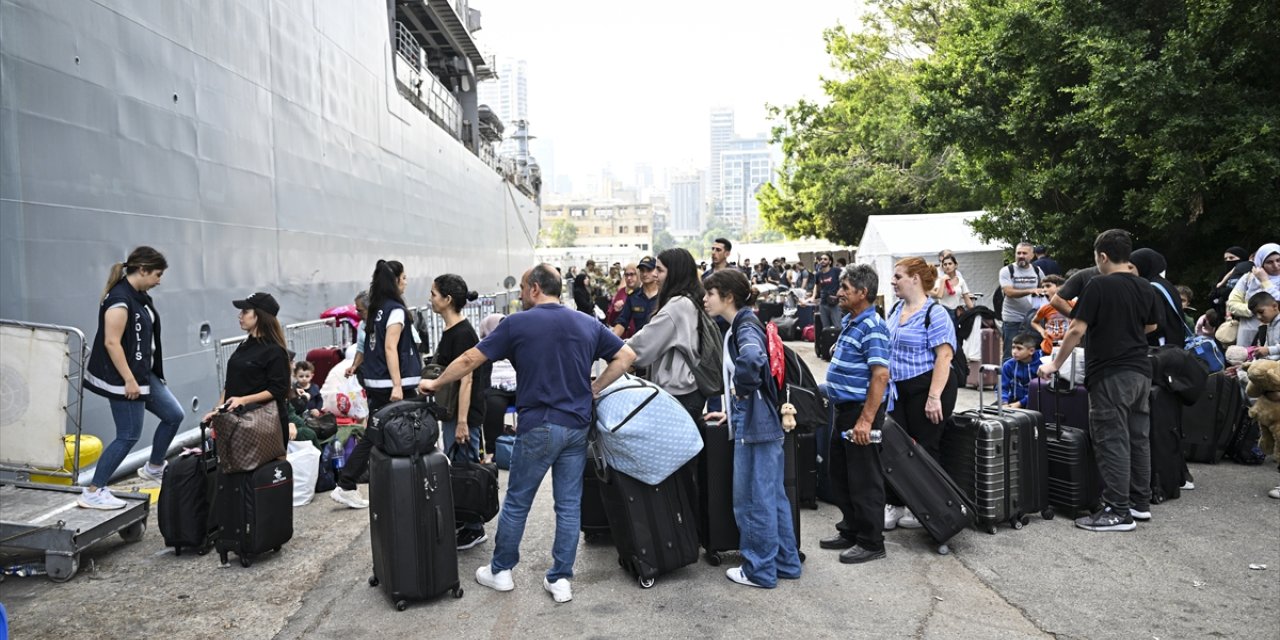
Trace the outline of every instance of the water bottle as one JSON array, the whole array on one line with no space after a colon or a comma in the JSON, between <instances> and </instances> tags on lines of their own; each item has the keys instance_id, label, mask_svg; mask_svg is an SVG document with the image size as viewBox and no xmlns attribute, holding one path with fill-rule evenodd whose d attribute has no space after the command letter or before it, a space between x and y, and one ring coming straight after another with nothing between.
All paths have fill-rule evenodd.
<instances>
[{"instance_id":1,"label":"water bottle","mask_svg":"<svg viewBox=\"0 0 1280 640\"><path fill-rule=\"evenodd\" d=\"M878 429L872 429L869 434L871 444L879 444L882 440L882 432ZM852 430L848 430L841 433L844 440L852 442L851 436Z\"/></svg>"},{"instance_id":2,"label":"water bottle","mask_svg":"<svg viewBox=\"0 0 1280 640\"><path fill-rule=\"evenodd\" d=\"M4 575L15 575L19 577L25 577L43 575L47 575L47 570L43 564L17 564L4 567L3 571Z\"/></svg>"},{"instance_id":3,"label":"water bottle","mask_svg":"<svg viewBox=\"0 0 1280 640\"><path fill-rule=\"evenodd\" d=\"M332 443L333 450L332 459L332 463L335 471L339 471L345 466L345 448L342 443L336 441Z\"/></svg>"}]
</instances>

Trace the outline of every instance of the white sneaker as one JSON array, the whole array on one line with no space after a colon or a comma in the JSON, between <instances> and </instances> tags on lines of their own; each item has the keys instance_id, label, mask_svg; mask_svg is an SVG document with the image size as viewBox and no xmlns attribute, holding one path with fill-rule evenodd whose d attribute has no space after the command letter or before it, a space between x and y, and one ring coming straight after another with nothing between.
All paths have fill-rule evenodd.
<instances>
[{"instance_id":1,"label":"white sneaker","mask_svg":"<svg viewBox=\"0 0 1280 640\"><path fill-rule=\"evenodd\" d=\"M146 463L136 471L138 476L145 480L156 482L162 482L163 477L168 465L167 461L156 470L152 470L150 463Z\"/></svg>"},{"instance_id":2,"label":"white sneaker","mask_svg":"<svg viewBox=\"0 0 1280 640\"><path fill-rule=\"evenodd\" d=\"M904 508L898 507L891 505L885 505L884 530L886 531L895 529L898 525L903 515Z\"/></svg>"},{"instance_id":3,"label":"white sneaker","mask_svg":"<svg viewBox=\"0 0 1280 640\"><path fill-rule=\"evenodd\" d=\"M330 497L335 501L348 507L354 509L365 509L369 507L369 503L360 494L358 489L344 490L339 487L335 487L330 493Z\"/></svg>"},{"instance_id":4,"label":"white sneaker","mask_svg":"<svg viewBox=\"0 0 1280 640\"><path fill-rule=\"evenodd\" d=\"M753 582L746 576L741 567L734 567L726 570L726 577L732 581L738 584L760 588L764 588L762 586Z\"/></svg>"},{"instance_id":5,"label":"white sneaker","mask_svg":"<svg viewBox=\"0 0 1280 640\"><path fill-rule=\"evenodd\" d=\"M565 603L572 600L571 582L565 578L561 578L554 582L550 582L544 577L543 585L545 590L552 595L555 602L560 603Z\"/></svg>"},{"instance_id":6,"label":"white sneaker","mask_svg":"<svg viewBox=\"0 0 1280 640\"><path fill-rule=\"evenodd\" d=\"M127 503L121 499L117 498L105 487L92 491L86 486L84 490L77 500L78 507L103 510L112 510L124 508Z\"/></svg>"},{"instance_id":7,"label":"white sneaker","mask_svg":"<svg viewBox=\"0 0 1280 640\"><path fill-rule=\"evenodd\" d=\"M1134 520L1146 522L1151 520L1152 516L1150 510L1141 510L1131 507L1129 511L1131 516Z\"/></svg>"},{"instance_id":8,"label":"white sneaker","mask_svg":"<svg viewBox=\"0 0 1280 640\"><path fill-rule=\"evenodd\" d=\"M1181 490L1194 490L1196 487L1193 481L1187 479L1181 487Z\"/></svg>"},{"instance_id":9,"label":"white sneaker","mask_svg":"<svg viewBox=\"0 0 1280 640\"><path fill-rule=\"evenodd\" d=\"M902 514L896 526L906 529L913 529L922 528L921 524L911 511L910 509L904 507L902 510Z\"/></svg>"},{"instance_id":10,"label":"white sneaker","mask_svg":"<svg viewBox=\"0 0 1280 640\"><path fill-rule=\"evenodd\" d=\"M1280 486L1278 486L1270 490L1269 490L1267 495L1271 498L1276 499L1280 499Z\"/></svg>"},{"instance_id":11,"label":"white sneaker","mask_svg":"<svg viewBox=\"0 0 1280 640\"><path fill-rule=\"evenodd\" d=\"M501 592L506 592L514 589L514 584L511 570L504 570L494 574L491 569L490 565L486 564L476 570L475 575L475 579L479 584ZM566 585L567 591L567 580Z\"/></svg>"}]
</instances>

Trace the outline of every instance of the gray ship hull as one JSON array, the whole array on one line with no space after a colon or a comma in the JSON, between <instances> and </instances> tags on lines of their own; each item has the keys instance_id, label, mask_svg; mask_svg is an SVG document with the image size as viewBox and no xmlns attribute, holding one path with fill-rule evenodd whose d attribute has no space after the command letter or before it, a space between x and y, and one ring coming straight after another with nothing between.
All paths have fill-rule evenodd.
<instances>
[{"instance_id":1,"label":"gray ship hull","mask_svg":"<svg viewBox=\"0 0 1280 640\"><path fill-rule=\"evenodd\" d=\"M328 307L346 303L366 285L377 258L401 259L410 275L409 304L425 305L432 277L449 271L463 275L474 290L492 291L531 264L538 223L537 204L396 92L386 4L378 2L344 3L303 0L171 0L164 2L3 0L0 4L0 317L80 327L89 337L95 332L97 305L110 263L123 260L134 245L153 245L165 254L170 266L154 296L163 319L167 380L179 401L191 411L182 429L188 436L219 395L213 346L239 333L231 300L261 289L280 299L282 323L312 319ZM110 442L115 432L105 400L91 396L85 407L85 430ZM129 462L136 463L149 449L153 417ZM212 333L203 341L200 328L207 323Z\"/></svg>"}]
</instances>

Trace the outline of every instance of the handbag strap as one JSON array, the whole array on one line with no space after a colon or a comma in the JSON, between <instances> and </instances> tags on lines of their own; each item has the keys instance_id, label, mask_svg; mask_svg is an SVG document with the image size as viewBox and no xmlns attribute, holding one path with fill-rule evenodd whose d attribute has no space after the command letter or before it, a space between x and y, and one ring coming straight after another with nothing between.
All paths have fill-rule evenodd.
<instances>
[{"instance_id":1,"label":"handbag strap","mask_svg":"<svg viewBox=\"0 0 1280 640\"><path fill-rule=\"evenodd\" d=\"M620 428L626 424L655 399L659 396L660 391L657 387L642 381L638 381L631 384L617 387L599 396L593 406L593 414L595 414L595 406L601 401L607 397L619 391L638 389L646 389L650 391L649 395L615 426L610 429L610 432L615 432Z\"/></svg>"},{"instance_id":2,"label":"handbag strap","mask_svg":"<svg viewBox=\"0 0 1280 640\"><path fill-rule=\"evenodd\" d=\"M1171 297L1164 287L1160 286L1154 282L1148 283L1154 288L1159 291L1173 309L1180 319L1180 323L1184 329L1185 340L1189 342L1194 336L1191 330L1186 324L1184 320L1181 320L1182 316L1180 309L1174 303Z\"/></svg>"}]
</instances>

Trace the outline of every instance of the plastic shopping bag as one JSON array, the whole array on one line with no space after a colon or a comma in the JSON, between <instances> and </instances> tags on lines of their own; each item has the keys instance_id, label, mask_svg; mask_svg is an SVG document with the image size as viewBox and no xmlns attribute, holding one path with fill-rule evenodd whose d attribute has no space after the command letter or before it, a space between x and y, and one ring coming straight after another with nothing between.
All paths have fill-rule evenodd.
<instances>
[{"instance_id":1,"label":"plastic shopping bag","mask_svg":"<svg viewBox=\"0 0 1280 640\"><path fill-rule=\"evenodd\" d=\"M321 392L323 399L323 410L340 417L347 417L359 420L365 419L368 415L368 404L364 391L355 376L346 376L342 374L354 364L353 360L347 360L334 367L334 374L327 377Z\"/></svg>"},{"instance_id":2,"label":"plastic shopping bag","mask_svg":"<svg viewBox=\"0 0 1280 640\"><path fill-rule=\"evenodd\" d=\"M314 497L321 456L321 452L310 441L290 441L288 445L286 458L292 467L293 471L293 506L297 507L307 505Z\"/></svg>"}]
</instances>

